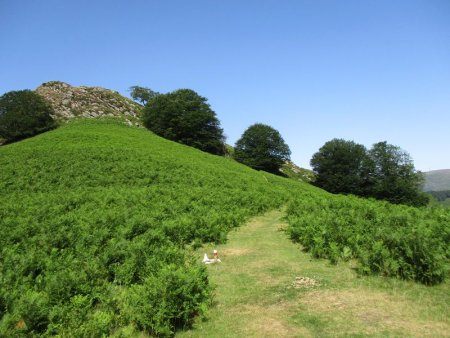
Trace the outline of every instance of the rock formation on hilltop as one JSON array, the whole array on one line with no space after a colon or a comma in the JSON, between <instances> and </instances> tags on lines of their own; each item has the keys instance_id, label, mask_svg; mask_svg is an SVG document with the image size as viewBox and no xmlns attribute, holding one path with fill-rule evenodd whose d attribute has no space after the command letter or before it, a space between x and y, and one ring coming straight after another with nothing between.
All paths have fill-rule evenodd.
<instances>
[{"instance_id":1,"label":"rock formation on hilltop","mask_svg":"<svg viewBox=\"0 0 450 338\"><path fill-rule=\"evenodd\" d=\"M52 81L43 84L36 89L36 92L45 98L52 106L55 112L54 118L58 120L65 120L77 117L85 117L89 118L104 117L123 117L128 124L138 124L140 114L142 106L114 91L99 87L89 87L85 86L75 87L63 82L57 81Z\"/></svg>"}]
</instances>

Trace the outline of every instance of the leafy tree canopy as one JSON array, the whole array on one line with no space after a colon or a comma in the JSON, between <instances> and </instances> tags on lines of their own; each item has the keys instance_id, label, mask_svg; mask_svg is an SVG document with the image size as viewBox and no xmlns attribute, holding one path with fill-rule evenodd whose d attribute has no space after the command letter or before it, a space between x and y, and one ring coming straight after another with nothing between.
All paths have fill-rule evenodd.
<instances>
[{"instance_id":1,"label":"leafy tree canopy","mask_svg":"<svg viewBox=\"0 0 450 338\"><path fill-rule=\"evenodd\" d=\"M371 195L376 198L387 200L393 203L408 204L419 206L428 203L426 195L420 192L420 188L423 184L424 180L423 174L415 170L413 162L409 154L397 146L391 145L384 141L374 144L372 148L368 151L368 161L366 166L369 173L369 184L371 188Z\"/></svg>"},{"instance_id":2,"label":"leafy tree canopy","mask_svg":"<svg viewBox=\"0 0 450 338\"><path fill-rule=\"evenodd\" d=\"M148 101L161 94L159 93L154 91L149 88L145 87L135 86L131 86L129 89L131 97L136 101L140 102L142 105L146 105Z\"/></svg>"},{"instance_id":3,"label":"leafy tree canopy","mask_svg":"<svg viewBox=\"0 0 450 338\"><path fill-rule=\"evenodd\" d=\"M236 160L257 170L262 170L280 175L280 169L283 164L290 159L290 150L280 134L277 130L267 125L258 123L251 126L247 129L236 143L234 156Z\"/></svg>"},{"instance_id":4,"label":"leafy tree canopy","mask_svg":"<svg viewBox=\"0 0 450 338\"><path fill-rule=\"evenodd\" d=\"M148 102L144 109L142 118L145 126L156 134L168 139L197 148L204 151L214 154L223 155L225 151L223 131L214 111L210 107L207 103L207 99L199 95L195 91L188 89L180 89L170 93L158 95Z\"/></svg>"},{"instance_id":5,"label":"leafy tree canopy","mask_svg":"<svg viewBox=\"0 0 450 338\"><path fill-rule=\"evenodd\" d=\"M332 193L348 193L386 200L393 203L420 206L428 203L427 196L419 191L423 181L423 175L415 170L413 162L408 153L396 146L383 142L375 143L370 150L366 150L364 146L353 142L339 139L335 139L325 143L312 158L311 165L317 176L314 184Z\"/></svg>"},{"instance_id":6,"label":"leafy tree canopy","mask_svg":"<svg viewBox=\"0 0 450 338\"><path fill-rule=\"evenodd\" d=\"M352 141L348 141L341 139L334 139L325 143L316 154L314 154L310 164L317 175L316 184L317 185L332 193L342 193L361 194L363 185L363 165L366 158L366 148L362 145L356 143Z\"/></svg>"},{"instance_id":7,"label":"leafy tree canopy","mask_svg":"<svg viewBox=\"0 0 450 338\"><path fill-rule=\"evenodd\" d=\"M12 142L36 135L56 127L56 123L51 116L53 109L41 96L34 92L29 90L22 90L18 91L12 91L5 94L0 97L0 137L6 140L6 142Z\"/></svg>"}]
</instances>

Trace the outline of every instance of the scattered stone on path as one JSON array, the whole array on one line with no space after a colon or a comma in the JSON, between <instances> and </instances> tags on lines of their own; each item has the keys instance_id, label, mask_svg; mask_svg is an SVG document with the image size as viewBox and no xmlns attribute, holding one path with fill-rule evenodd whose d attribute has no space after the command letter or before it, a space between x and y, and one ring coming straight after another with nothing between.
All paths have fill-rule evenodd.
<instances>
[{"instance_id":1,"label":"scattered stone on path","mask_svg":"<svg viewBox=\"0 0 450 338\"><path fill-rule=\"evenodd\" d=\"M321 285L320 284L320 283L314 279L308 277L304 277L300 276L301 277L296 277L292 284L293 287L296 288L307 288L317 286Z\"/></svg>"}]
</instances>

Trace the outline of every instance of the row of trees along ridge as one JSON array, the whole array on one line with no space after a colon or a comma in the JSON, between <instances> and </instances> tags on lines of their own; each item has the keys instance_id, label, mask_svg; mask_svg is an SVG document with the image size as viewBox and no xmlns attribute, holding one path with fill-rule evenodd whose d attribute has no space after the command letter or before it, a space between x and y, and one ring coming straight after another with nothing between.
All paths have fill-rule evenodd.
<instances>
[{"instance_id":1,"label":"row of trees along ridge","mask_svg":"<svg viewBox=\"0 0 450 338\"><path fill-rule=\"evenodd\" d=\"M368 151L363 145L340 139L333 139L323 145L311 160L311 165L316 175L316 185L332 193L352 194L386 200L390 202L420 206L428 203L428 198L419 191L423 181L422 173L415 171L413 162L408 153L399 148L386 142L379 142ZM141 118L145 126L159 136L217 155L226 155L225 138L219 120L206 99L190 89L180 89L165 94L161 94L146 87L132 86L129 91L132 98L144 106ZM0 97L0 138L7 143L27 138L56 127L56 123L51 116L55 113L51 105L37 93L29 90L9 92ZM257 170L262 170L280 175L280 167L290 159L290 150L278 131L268 125L257 123L248 128L236 143L233 156L238 161Z\"/></svg>"}]
</instances>

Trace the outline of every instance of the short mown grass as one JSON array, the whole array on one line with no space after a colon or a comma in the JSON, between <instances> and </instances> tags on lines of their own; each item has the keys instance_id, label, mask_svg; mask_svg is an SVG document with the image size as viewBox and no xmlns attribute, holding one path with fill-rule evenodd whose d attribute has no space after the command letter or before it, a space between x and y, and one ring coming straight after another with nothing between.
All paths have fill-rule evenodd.
<instances>
[{"instance_id":1,"label":"short mown grass","mask_svg":"<svg viewBox=\"0 0 450 338\"><path fill-rule=\"evenodd\" d=\"M178 333L178 337L268 337L349 336L393 336L440 337L449 336L450 328L449 312L450 292L449 282L431 287L412 282L377 276L361 276L354 270L355 262L343 262L332 266L328 261L313 259L298 246L289 241L282 219L284 212L276 211L254 219L246 225L230 233L228 244L217 246L222 263L208 266L208 272L215 289L215 304L205 320L198 320L193 330ZM297 276L313 278L320 285L310 287L292 286ZM198 251L199 260L204 252L212 252L213 246L206 246Z\"/></svg>"}]
</instances>

